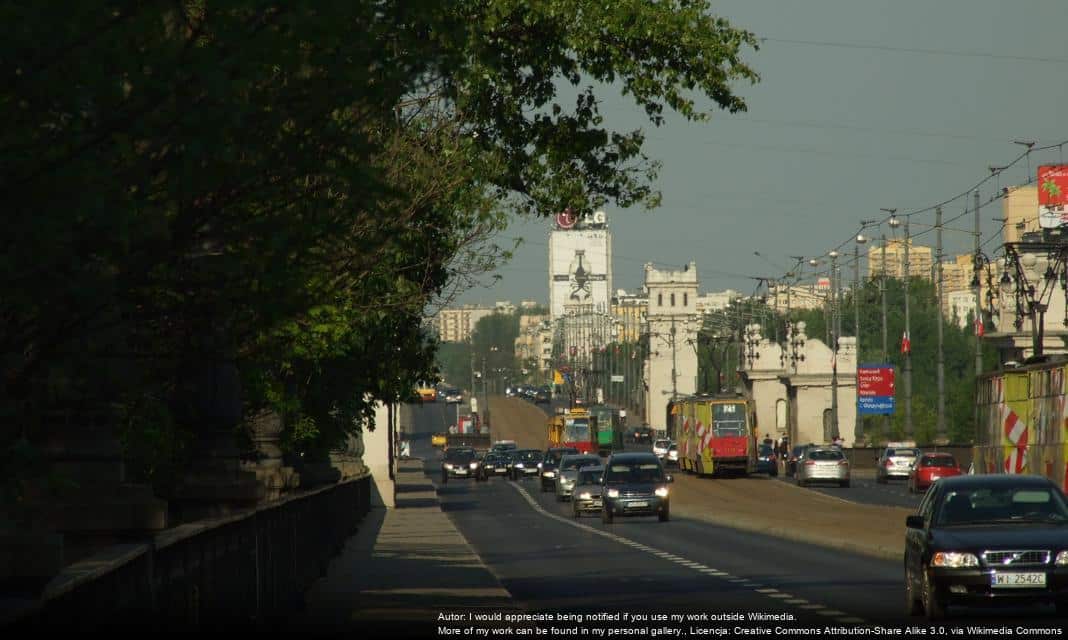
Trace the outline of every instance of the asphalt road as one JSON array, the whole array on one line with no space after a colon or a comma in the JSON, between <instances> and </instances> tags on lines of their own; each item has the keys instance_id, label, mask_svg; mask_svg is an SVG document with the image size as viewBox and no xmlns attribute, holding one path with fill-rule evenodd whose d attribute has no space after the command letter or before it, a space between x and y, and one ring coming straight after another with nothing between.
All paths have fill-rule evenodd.
<instances>
[{"instance_id":1,"label":"asphalt road","mask_svg":"<svg viewBox=\"0 0 1068 640\"><path fill-rule=\"evenodd\" d=\"M886 484L879 484L874 481L873 472L862 475L854 473L849 489L830 485L810 485L805 489L822 493L861 504L903 507L910 509L917 509L923 494L909 494L905 481L893 479ZM778 480L795 484L795 479L780 473Z\"/></svg>"},{"instance_id":2,"label":"asphalt road","mask_svg":"<svg viewBox=\"0 0 1068 640\"><path fill-rule=\"evenodd\" d=\"M521 607L534 612L695 612L781 615L784 619L745 625L790 628L874 624L927 626L924 620L904 618L901 563L732 529L674 515L671 522L661 523L654 518L621 519L609 526L592 516L573 520L569 504L556 502L552 494L540 492L534 479L515 483L497 477L488 482L452 481L438 489L443 509ZM971 612L950 621L946 626L976 623L985 626L1032 624L1062 626L1047 610L1033 609L1007 612L1013 616L1026 613L1026 618ZM413 427L418 435L442 430L445 406L430 404L412 408ZM427 474L436 482L439 478L438 454L424 437L414 437L413 454L426 460Z\"/></svg>"}]
</instances>

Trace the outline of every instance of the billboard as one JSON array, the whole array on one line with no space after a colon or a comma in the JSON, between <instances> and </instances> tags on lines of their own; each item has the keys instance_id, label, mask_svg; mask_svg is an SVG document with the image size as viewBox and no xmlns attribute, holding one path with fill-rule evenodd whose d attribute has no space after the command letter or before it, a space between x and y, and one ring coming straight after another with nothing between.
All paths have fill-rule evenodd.
<instances>
[{"instance_id":1,"label":"billboard","mask_svg":"<svg viewBox=\"0 0 1068 640\"><path fill-rule=\"evenodd\" d=\"M584 228L558 228L550 232L549 253L549 267L550 311L554 319L566 315L568 305L578 305L596 312L609 312L612 289L611 254L611 237L608 228L584 226Z\"/></svg>"},{"instance_id":2,"label":"billboard","mask_svg":"<svg viewBox=\"0 0 1068 640\"><path fill-rule=\"evenodd\" d=\"M857 365L857 415L892 415L895 410L895 371L892 365L886 364L875 364L871 365Z\"/></svg>"},{"instance_id":3,"label":"billboard","mask_svg":"<svg viewBox=\"0 0 1068 640\"><path fill-rule=\"evenodd\" d=\"M1039 224L1041 228L1057 228L1068 225L1068 165L1043 165L1038 167L1038 188Z\"/></svg>"}]
</instances>

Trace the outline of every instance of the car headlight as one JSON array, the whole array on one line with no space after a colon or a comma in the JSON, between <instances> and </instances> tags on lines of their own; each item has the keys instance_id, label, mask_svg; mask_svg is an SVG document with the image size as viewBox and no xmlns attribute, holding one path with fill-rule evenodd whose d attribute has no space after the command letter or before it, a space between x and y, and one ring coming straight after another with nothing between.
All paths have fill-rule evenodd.
<instances>
[{"instance_id":1,"label":"car headlight","mask_svg":"<svg viewBox=\"0 0 1068 640\"><path fill-rule=\"evenodd\" d=\"M932 558L931 565L938 567L958 568L963 567L977 567L979 564L978 559L973 553L948 551L946 552L936 552Z\"/></svg>"},{"instance_id":2,"label":"car headlight","mask_svg":"<svg viewBox=\"0 0 1068 640\"><path fill-rule=\"evenodd\" d=\"M589 492L581 492L578 497L581 499L586 500L592 499L592 494Z\"/></svg>"},{"instance_id":3,"label":"car headlight","mask_svg":"<svg viewBox=\"0 0 1068 640\"><path fill-rule=\"evenodd\" d=\"M619 490L617 489L608 489L607 492L607 497L612 498L618 498L620 494Z\"/></svg>"},{"instance_id":4,"label":"car headlight","mask_svg":"<svg viewBox=\"0 0 1068 640\"><path fill-rule=\"evenodd\" d=\"M543 475L547 478L554 478L555 476L555 472L551 471L545 471Z\"/></svg>"},{"instance_id":5,"label":"car headlight","mask_svg":"<svg viewBox=\"0 0 1068 640\"><path fill-rule=\"evenodd\" d=\"M477 462L471 462L469 466L470 466L471 469L477 469L479 465L479 463Z\"/></svg>"},{"instance_id":6,"label":"car headlight","mask_svg":"<svg viewBox=\"0 0 1068 640\"><path fill-rule=\"evenodd\" d=\"M1057 554L1055 561L1055 565L1061 566L1068 565L1068 551L1062 551Z\"/></svg>"},{"instance_id":7,"label":"car headlight","mask_svg":"<svg viewBox=\"0 0 1068 640\"><path fill-rule=\"evenodd\" d=\"M654 492L656 496L661 497L667 497L669 492L667 487L657 487Z\"/></svg>"},{"instance_id":8,"label":"car headlight","mask_svg":"<svg viewBox=\"0 0 1068 640\"><path fill-rule=\"evenodd\" d=\"M541 469L543 465L542 463L538 463L537 466L538 469Z\"/></svg>"},{"instance_id":9,"label":"car headlight","mask_svg":"<svg viewBox=\"0 0 1068 640\"><path fill-rule=\"evenodd\" d=\"M521 463L516 463L515 462L514 467L519 468L524 468L524 464L520 462Z\"/></svg>"}]
</instances>

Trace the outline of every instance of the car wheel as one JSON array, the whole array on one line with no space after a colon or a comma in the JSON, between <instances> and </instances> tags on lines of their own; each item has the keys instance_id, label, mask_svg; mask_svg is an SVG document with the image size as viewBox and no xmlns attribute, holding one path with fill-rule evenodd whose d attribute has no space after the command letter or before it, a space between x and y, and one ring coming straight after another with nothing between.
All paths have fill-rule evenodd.
<instances>
[{"instance_id":1,"label":"car wheel","mask_svg":"<svg viewBox=\"0 0 1068 640\"><path fill-rule=\"evenodd\" d=\"M926 617L930 620L940 620L946 617L945 604L938 599L934 586L931 582L929 573L925 568L923 571L923 591L922 595L923 601L923 606Z\"/></svg>"},{"instance_id":2,"label":"car wheel","mask_svg":"<svg viewBox=\"0 0 1068 640\"><path fill-rule=\"evenodd\" d=\"M849 480L845 480L840 482L840 486L843 488L848 488L851 486L851 482Z\"/></svg>"},{"instance_id":3,"label":"car wheel","mask_svg":"<svg viewBox=\"0 0 1068 640\"><path fill-rule=\"evenodd\" d=\"M561 494L557 493L555 496L555 500L558 502L563 502L564 500L563 496Z\"/></svg>"},{"instance_id":4,"label":"car wheel","mask_svg":"<svg viewBox=\"0 0 1068 640\"><path fill-rule=\"evenodd\" d=\"M905 612L906 616L919 616L923 611L923 604L921 600L916 594L911 573L911 572L906 564L905 571Z\"/></svg>"},{"instance_id":5,"label":"car wheel","mask_svg":"<svg viewBox=\"0 0 1068 640\"><path fill-rule=\"evenodd\" d=\"M666 522L670 520L669 508L665 507L658 513L658 518L660 522Z\"/></svg>"},{"instance_id":6,"label":"car wheel","mask_svg":"<svg viewBox=\"0 0 1068 640\"><path fill-rule=\"evenodd\" d=\"M602 522L606 524L612 524L613 520L613 516L609 508L606 507L602 509Z\"/></svg>"},{"instance_id":7,"label":"car wheel","mask_svg":"<svg viewBox=\"0 0 1068 640\"><path fill-rule=\"evenodd\" d=\"M804 480L799 477L798 477L797 481L797 485L800 487L806 487L807 483L808 482Z\"/></svg>"},{"instance_id":8,"label":"car wheel","mask_svg":"<svg viewBox=\"0 0 1068 640\"><path fill-rule=\"evenodd\" d=\"M573 503L573 504L572 512L573 518L578 519L580 516L580 512L578 508L577 503Z\"/></svg>"},{"instance_id":9,"label":"car wheel","mask_svg":"<svg viewBox=\"0 0 1068 640\"><path fill-rule=\"evenodd\" d=\"M444 473L442 475L442 484L446 484L448 481L448 475Z\"/></svg>"},{"instance_id":10,"label":"car wheel","mask_svg":"<svg viewBox=\"0 0 1068 640\"><path fill-rule=\"evenodd\" d=\"M884 476L877 475L876 478L876 482L880 484L887 484L887 478Z\"/></svg>"}]
</instances>

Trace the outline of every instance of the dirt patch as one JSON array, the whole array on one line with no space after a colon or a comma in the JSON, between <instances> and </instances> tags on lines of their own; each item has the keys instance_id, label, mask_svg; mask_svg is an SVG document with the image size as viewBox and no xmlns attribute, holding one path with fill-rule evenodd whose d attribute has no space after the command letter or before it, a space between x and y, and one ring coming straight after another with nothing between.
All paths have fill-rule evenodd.
<instances>
[{"instance_id":1,"label":"dirt patch","mask_svg":"<svg viewBox=\"0 0 1068 640\"><path fill-rule=\"evenodd\" d=\"M489 400L492 440L515 440L519 448L530 448L545 449L548 443L547 420L548 415L541 407L520 399L501 396L490 396Z\"/></svg>"}]
</instances>

